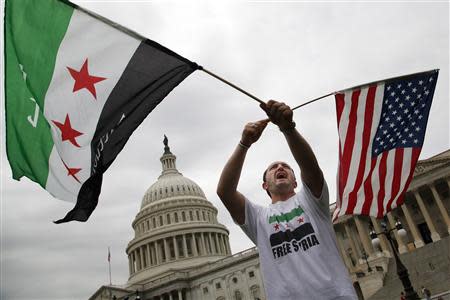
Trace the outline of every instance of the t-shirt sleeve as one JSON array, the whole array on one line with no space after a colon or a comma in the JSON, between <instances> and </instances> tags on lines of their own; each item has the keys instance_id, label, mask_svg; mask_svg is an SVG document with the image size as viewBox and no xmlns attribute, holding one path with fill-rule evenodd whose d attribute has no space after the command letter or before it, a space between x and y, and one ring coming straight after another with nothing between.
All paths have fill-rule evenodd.
<instances>
[{"instance_id":1,"label":"t-shirt sleeve","mask_svg":"<svg viewBox=\"0 0 450 300\"><path fill-rule=\"evenodd\" d=\"M329 207L329 196L328 187L326 182L324 178L324 180L321 194L319 197L315 197L312 193L307 185L302 182L304 192L306 197L305 198L307 202L308 200L308 205L317 209L320 213L328 218L329 216L330 218Z\"/></svg>"},{"instance_id":2,"label":"t-shirt sleeve","mask_svg":"<svg viewBox=\"0 0 450 300\"><path fill-rule=\"evenodd\" d=\"M258 231L257 229L258 225L258 221L260 217L263 210L263 207L253 203L245 197L245 220L244 224L240 225L241 228L244 232L256 246L257 244L257 235Z\"/></svg>"}]
</instances>

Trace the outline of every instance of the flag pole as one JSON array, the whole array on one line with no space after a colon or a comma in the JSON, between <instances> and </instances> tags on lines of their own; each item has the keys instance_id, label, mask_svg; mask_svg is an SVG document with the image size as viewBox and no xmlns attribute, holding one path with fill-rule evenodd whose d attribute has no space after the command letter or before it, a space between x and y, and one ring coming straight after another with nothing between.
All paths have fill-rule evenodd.
<instances>
[{"instance_id":1,"label":"flag pole","mask_svg":"<svg viewBox=\"0 0 450 300\"><path fill-rule=\"evenodd\" d=\"M319 97L304 103L293 108L291 109L294 110L295 110L306 105L314 102L324 98L335 94L335 92L334 92L327 94L323 96Z\"/></svg>"},{"instance_id":2,"label":"flag pole","mask_svg":"<svg viewBox=\"0 0 450 300\"><path fill-rule=\"evenodd\" d=\"M230 82L222 78L206 69L202 67L200 69L211 76L221 81L237 90L255 100L261 104L264 104L265 102L253 95L246 91L242 89Z\"/></svg>"},{"instance_id":3,"label":"flag pole","mask_svg":"<svg viewBox=\"0 0 450 300\"><path fill-rule=\"evenodd\" d=\"M237 90L255 100L259 103L261 104L265 104L265 102L253 95L230 82L224 79L208 70L203 67L198 66L200 67L198 68L213 77L221 81ZM301 107L319 100L321 99L335 94L335 92L333 92L314 99L302 104L291 109L295 110Z\"/></svg>"},{"instance_id":4,"label":"flag pole","mask_svg":"<svg viewBox=\"0 0 450 300\"><path fill-rule=\"evenodd\" d=\"M110 287L112 285L111 274L111 261L110 263L111 258L110 251L110 247L108 247L108 257L109 273L109 283Z\"/></svg>"}]
</instances>

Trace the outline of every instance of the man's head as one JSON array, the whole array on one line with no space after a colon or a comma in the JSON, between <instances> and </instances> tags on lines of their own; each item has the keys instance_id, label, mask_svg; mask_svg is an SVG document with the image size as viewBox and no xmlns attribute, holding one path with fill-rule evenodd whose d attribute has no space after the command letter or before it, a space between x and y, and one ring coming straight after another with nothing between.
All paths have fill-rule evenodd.
<instances>
[{"instance_id":1,"label":"man's head","mask_svg":"<svg viewBox=\"0 0 450 300\"><path fill-rule=\"evenodd\" d=\"M273 194L288 194L292 193L297 186L297 184L294 172L290 166L286 163L281 161L277 161L270 164L263 174L263 182L262 186L266 191L271 198Z\"/></svg>"}]
</instances>

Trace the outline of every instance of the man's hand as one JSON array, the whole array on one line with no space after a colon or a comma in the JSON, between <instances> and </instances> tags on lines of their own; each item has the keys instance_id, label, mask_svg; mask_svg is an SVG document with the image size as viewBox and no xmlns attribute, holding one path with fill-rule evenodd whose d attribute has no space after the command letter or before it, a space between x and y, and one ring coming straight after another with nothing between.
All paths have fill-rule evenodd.
<instances>
[{"instance_id":1,"label":"man's hand","mask_svg":"<svg viewBox=\"0 0 450 300\"><path fill-rule=\"evenodd\" d=\"M249 147L259 139L262 133L266 127L269 121L269 119L263 119L265 120L260 120L255 122L251 122L246 124L242 133L241 142L245 146Z\"/></svg>"},{"instance_id":2,"label":"man's hand","mask_svg":"<svg viewBox=\"0 0 450 300\"><path fill-rule=\"evenodd\" d=\"M283 131L295 127L292 119L293 115L293 112L289 106L282 102L278 102L273 100L269 100L266 104L261 104L260 107L265 111L271 122L278 126L282 132Z\"/></svg>"}]
</instances>

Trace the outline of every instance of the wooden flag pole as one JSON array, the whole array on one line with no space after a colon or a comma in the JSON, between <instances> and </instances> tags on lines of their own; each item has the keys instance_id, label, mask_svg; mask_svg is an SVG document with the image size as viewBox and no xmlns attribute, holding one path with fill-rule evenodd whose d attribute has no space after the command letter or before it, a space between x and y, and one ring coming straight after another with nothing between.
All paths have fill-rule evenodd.
<instances>
[{"instance_id":1,"label":"wooden flag pole","mask_svg":"<svg viewBox=\"0 0 450 300\"><path fill-rule=\"evenodd\" d=\"M320 97L314 99L297 106L291 109L294 110L295 110L301 107L314 102L324 98L335 94L335 92L331 93L330 93Z\"/></svg>"},{"instance_id":2,"label":"wooden flag pole","mask_svg":"<svg viewBox=\"0 0 450 300\"><path fill-rule=\"evenodd\" d=\"M232 87L248 96L253 99L260 103L260 104L264 104L265 102L253 95L235 85L228 81L209 71L202 67L201 70L219 80Z\"/></svg>"},{"instance_id":3,"label":"wooden flag pole","mask_svg":"<svg viewBox=\"0 0 450 300\"><path fill-rule=\"evenodd\" d=\"M221 81L239 91L260 103L261 104L265 104L265 102L253 95L230 82L211 72L204 68L199 66L199 69L203 71L213 77ZM333 92L328 94L314 99L302 104L291 109L295 110L301 107L319 100L321 99L335 94L335 92Z\"/></svg>"}]
</instances>

